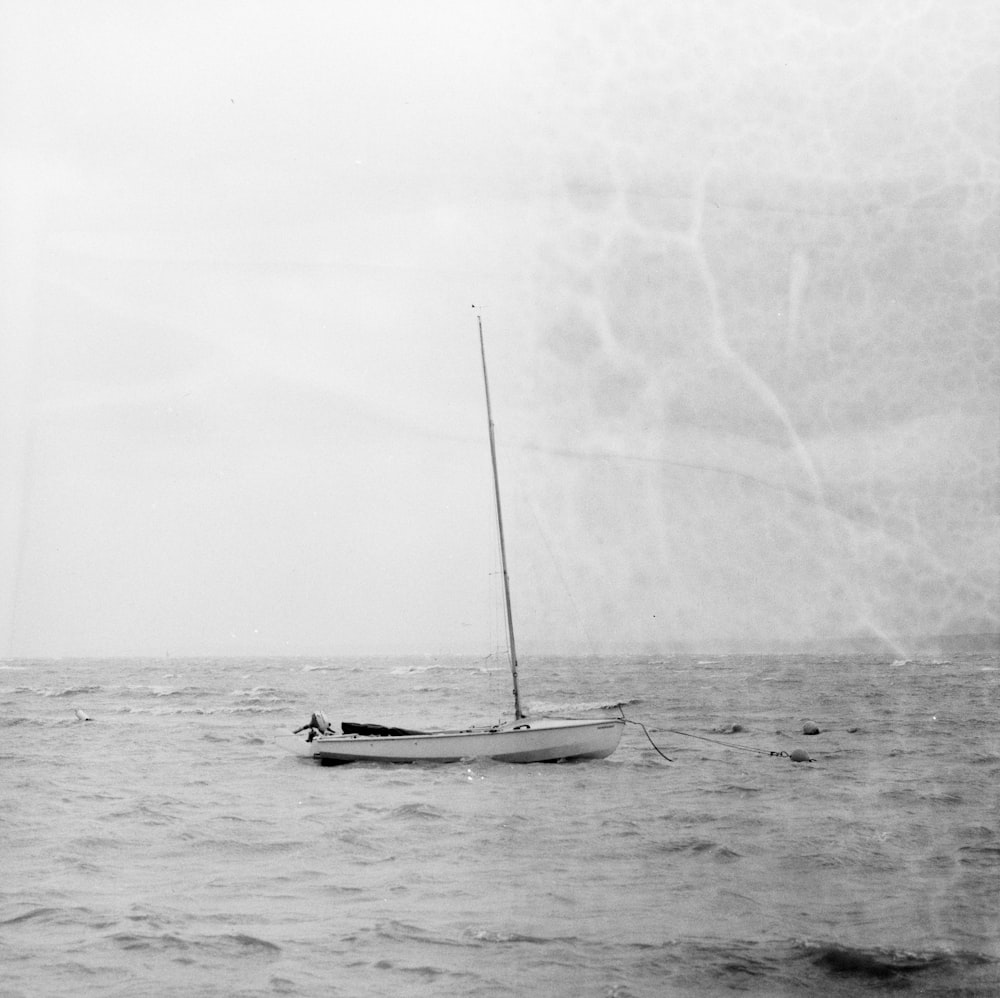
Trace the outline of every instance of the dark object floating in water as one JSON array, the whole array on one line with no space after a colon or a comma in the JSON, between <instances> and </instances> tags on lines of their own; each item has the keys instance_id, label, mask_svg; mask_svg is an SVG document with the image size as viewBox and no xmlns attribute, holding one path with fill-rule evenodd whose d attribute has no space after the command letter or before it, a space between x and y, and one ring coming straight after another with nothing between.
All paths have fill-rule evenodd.
<instances>
[{"instance_id":1,"label":"dark object floating in water","mask_svg":"<svg viewBox=\"0 0 1000 998\"><path fill-rule=\"evenodd\" d=\"M928 957L895 955L883 956L857 949L830 946L823 949L819 956L814 960L815 964L835 974L852 975L877 979L890 979L902 974L918 972L947 962L941 957L936 955Z\"/></svg>"},{"instance_id":2,"label":"dark object floating in water","mask_svg":"<svg viewBox=\"0 0 1000 998\"><path fill-rule=\"evenodd\" d=\"M810 762L815 761L802 749L794 749L789 755L789 759L793 762Z\"/></svg>"},{"instance_id":3,"label":"dark object floating in water","mask_svg":"<svg viewBox=\"0 0 1000 998\"><path fill-rule=\"evenodd\" d=\"M817 735L821 732L819 728L813 721L808 721L804 724L802 733L805 735Z\"/></svg>"}]
</instances>

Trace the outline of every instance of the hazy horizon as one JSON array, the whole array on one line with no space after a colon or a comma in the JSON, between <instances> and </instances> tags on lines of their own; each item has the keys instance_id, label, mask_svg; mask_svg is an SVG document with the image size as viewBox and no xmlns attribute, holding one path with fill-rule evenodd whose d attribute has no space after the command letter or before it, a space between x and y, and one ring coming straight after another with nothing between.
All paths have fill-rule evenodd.
<instances>
[{"instance_id":1,"label":"hazy horizon","mask_svg":"<svg viewBox=\"0 0 1000 998\"><path fill-rule=\"evenodd\" d=\"M774 657L878 656L900 655L909 658L956 654L984 654L1000 652L1000 632L990 631L976 633L899 636L893 645L888 645L879 637L859 635L795 642L739 647L722 642L708 642L703 646L676 646L657 648L622 647L617 649L564 651L551 648L536 648L525 655L519 654L519 660L527 663L551 659L642 659L661 656L665 658L740 657ZM508 666L506 648L497 647L485 657L479 649L465 651L399 650L322 650L248 655L169 651L161 653L119 653L112 655L0 656L0 662L64 661L125 660L153 662L272 659L276 661L321 660L383 661L428 659L433 660L492 661L494 668L502 670Z\"/></svg>"}]
</instances>

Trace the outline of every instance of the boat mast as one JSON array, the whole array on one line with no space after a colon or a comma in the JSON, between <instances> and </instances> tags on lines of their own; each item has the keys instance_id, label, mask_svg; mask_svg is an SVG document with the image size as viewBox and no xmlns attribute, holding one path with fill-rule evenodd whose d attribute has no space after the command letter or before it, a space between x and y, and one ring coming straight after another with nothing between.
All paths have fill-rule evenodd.
<instances>
[{"instance_id":1,"label":"boat mast","mask_svg":"<svg viewBox=\"0 0 1000 998\"><path fill-rule=\"evenodd\" d=\"M492 468L504 594L510 663L513 681L513 690L515 713L515 718L520 719L525 716L521 707L518 684L518 672L506 555L497 464L494 428L489 390L481 315L477 311L477 316L482 362Z\"/></svg>"}]
</instances>

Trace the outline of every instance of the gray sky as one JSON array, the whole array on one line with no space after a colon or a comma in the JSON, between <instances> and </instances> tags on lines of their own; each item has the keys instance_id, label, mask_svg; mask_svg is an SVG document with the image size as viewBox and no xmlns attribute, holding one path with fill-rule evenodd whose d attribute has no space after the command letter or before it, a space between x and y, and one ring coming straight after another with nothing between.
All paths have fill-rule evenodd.
<instances>
[{"instance_id":1,"label":"gray sky","mask_svg":"<svg viewBox=\"0 0 1000 998\"><path fill-rule=\"evenodd\" d=\"M464 3L55 3L34 1L0 6L0 314L3 466L0 500L0 655L230 654L489 651L497 629L490 481L473 303L484 309L521 652L774 646L844 635L880 635L902 650L910 634L997 628L999 25L992 2L890 2Z\"/></svg>"}]
</instances>

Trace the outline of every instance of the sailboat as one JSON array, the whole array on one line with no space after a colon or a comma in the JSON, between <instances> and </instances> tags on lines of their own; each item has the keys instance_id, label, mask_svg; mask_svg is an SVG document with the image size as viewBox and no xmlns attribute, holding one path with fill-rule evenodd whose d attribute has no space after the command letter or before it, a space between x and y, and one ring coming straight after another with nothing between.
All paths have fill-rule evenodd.
<instances>
[{"instance_id":1,"label":"sailboat","mask_svg":"<svg viewBox=\"0 0 1000 998\"><path fill-rule=\"evenodd\" d=\"M549 762L576 759L598 759L610 756L617 748L626 722L623 716L574 717L527 714L522 707L503 523L494 429L481 316L477 313L478 331L487 416L507 632L507 651L513 683L514 719L489 726L472 726L464 729L419 731L381 725L342 722L339 733L320 711L294 733L308 732L305 740L298 740L301 752L329 765L356 762L414 763L419 762L449 762L482 757L513 763Z\"/></svg>"}]
</instances>

